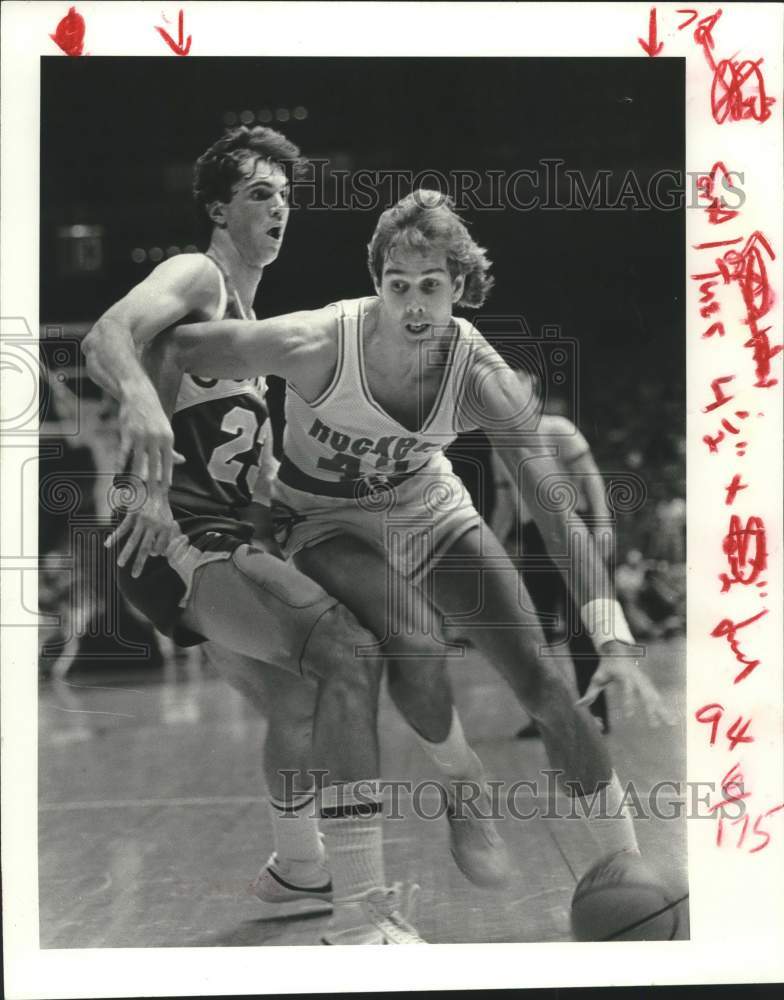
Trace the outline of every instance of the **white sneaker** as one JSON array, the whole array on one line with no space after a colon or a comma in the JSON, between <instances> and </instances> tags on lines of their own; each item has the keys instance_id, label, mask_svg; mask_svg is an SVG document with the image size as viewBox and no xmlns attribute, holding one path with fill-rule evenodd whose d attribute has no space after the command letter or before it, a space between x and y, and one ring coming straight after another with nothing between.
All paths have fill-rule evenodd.
<instances>
[{"instance_id":1,"label":"white sneaker","mask_svg":"<svg viewBox=\"0 0 784 1000\"><path fill-rule=\"evenodd\" d=\"M509 884L511 877L511 862L506 844L498 832L491 816L492 799L486 785L480 778L483 787L477 800L469 803L456 804L453 783L449 784L447 808L447 817L450 828L450 850L457 866L470 882L484 888L503 888Z\"/></svg>"},{"instance_id":2,"label":"white sneaker","mask_svg":"<svg viewBox=\"0 0 784 1000\"><path fill-rule=\"evenodd\" d=\"M321 938L322 945L381 945L426 944L410 921L413 917L420 886L413 884L395 883L392 887L382 887L371 889L355 899L347 900L337 905L330 928Z\"/></svg>"},{"instance_id":3,"label":"white sneaker","mask_svg":"<svg viewBox=\"0 0 784 1000\"><path fill-rule=\"evenodd\" d=\"M285 862L279 860L274 852L267 863L248 887L248 893L256 897L262 904L262 919L272 919L330 912L332 908L332 886L329 871L322 862Z\"/></svg>"}]
</instances>

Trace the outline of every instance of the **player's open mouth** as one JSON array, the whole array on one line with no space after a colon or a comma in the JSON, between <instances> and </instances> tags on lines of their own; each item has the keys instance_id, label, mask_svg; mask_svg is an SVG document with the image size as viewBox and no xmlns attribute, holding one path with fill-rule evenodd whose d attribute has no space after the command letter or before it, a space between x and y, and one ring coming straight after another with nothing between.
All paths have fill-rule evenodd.
<instances>
[{"instance_id":1,"label":"player's open mouth","mask_svg":"<svg viewBox=\"0 0 784 1000\"><path fill-rule=\"evenodd\" d=\"M282 226L276 226L267 231L267 235L278 241L282 238L283 229Z\"/></svg>"},{"instance_id":2,"label":"player's open mouth","mask_svg":"<svg viewBox=\"0 0 784 1000\"><path fill-rule=\"evenodd\" d=\"M405 326L406 330L411 333L416 335L420 335L430 328L430 323L406 323Z\"/></svg>"}]
</instances>

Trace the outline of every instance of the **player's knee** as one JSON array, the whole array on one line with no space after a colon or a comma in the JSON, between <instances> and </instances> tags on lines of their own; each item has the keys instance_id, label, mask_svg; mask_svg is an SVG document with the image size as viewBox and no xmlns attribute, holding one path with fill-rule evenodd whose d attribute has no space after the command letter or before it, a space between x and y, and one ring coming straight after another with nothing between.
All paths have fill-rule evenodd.
<instances>
[{"instance_id":1,"label":"player's knee","mask_svg":"<svg viewBox=\"0 0 784 1000\"><path fill-rule=\"evenodd\" d=\"M376 654L389 666L398 662L405 672L405 664L436 665L442 663L449 645L465 645L461 637L451 637L447 640L442 632L434 628L418 628L405 626L391 628L386 635L376 642Z\"/></svg>"},{"instance_id":2,"label":"player's knee","mask_svg":"<svg viewBox=\"0 0 784 1000\"><path fill-rule=\"evenodd\" d=\"M348 688L372 689L378 686L382 667L380 659L374 652L375 640L372 634L363 629L347 609L338 605L325 612L314 629L303 655L303 671L306 677L328 680L334 683L340 682Z\"/></svg>"}]
</instances>

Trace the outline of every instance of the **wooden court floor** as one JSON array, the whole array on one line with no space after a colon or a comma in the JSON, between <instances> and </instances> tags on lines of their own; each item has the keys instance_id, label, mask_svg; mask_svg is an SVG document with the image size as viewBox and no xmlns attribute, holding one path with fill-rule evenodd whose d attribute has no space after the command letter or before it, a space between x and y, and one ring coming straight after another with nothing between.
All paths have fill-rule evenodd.
<instances>
[{"instance_id":1,"label":"wooden court floor","mask_svg":"<svg viewBox=\"0 0 784 1000\"><path fill-rule=\"evenodd\" d=\"M265 723L225 683L210 675L197 661L170 664L147 676L106 672L41 683L39 730L39 871L41 948L286 945L316 943L327 918L263 921L245 888L270 852L269 825L259 762ZM422 887L417 924L422 936L432 943L569 941L568 906L577 877L587 866L578 822L505 819L499 824L516 864L516 877L504 893L476 889L459 873L448 852L447 820L417 817L405 796L401 799L404 819L386 822L385 845L388 880L416 880ZM484 761L490 777L508 782L534 778L547 765L541 742L513 738L525 717L492 667L472 660L449 667L466 734ZM684 641L673 640L649 647L646 667L680 721L674 727L648 731L641 720L625 721L613 712L610 745L624 783L631 780L643 801L655 782L685 780ZM637 822L638 839L647 859L676 898L687 892L686 820L651 817ZM384 694L380 712L383 776L423 781L439 777ZM677 813L679 793L669 790L659 802L660 813ZM420 793L423 810L439 811L433 787ZM678 937L688 937L688 912L682 904ZM522 795L514 800L522 811L532 804Z\"/></svg>"}]
</instances>

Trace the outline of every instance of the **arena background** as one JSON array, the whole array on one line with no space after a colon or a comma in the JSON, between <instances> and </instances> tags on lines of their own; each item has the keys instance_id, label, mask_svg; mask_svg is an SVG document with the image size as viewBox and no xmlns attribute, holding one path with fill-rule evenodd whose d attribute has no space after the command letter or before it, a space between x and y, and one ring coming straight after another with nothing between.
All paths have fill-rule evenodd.
<instances>
[{"instance_id":1,"label":"arena background","mask_svg":"<svg viewBox=\"0 0 784 1000\"><path fill-rule=\"evenodd\" d=\"M475 238L490 251L497 286L479 317L524 317L532 337L551 325L579 344L579 422L604 472L632 469L644 477L650 500L639 516L619 525L621 550L633 545L655 555L657 506L685 495L683 459L685 351L683 292L684 212L634 207L634 195L613 210L498 209L498 195L489 188L488 171L548 170L540 161L561 160L557 198L565 204L569 193L564 172L578 170L588 188L598 170L612 171L608 189L613 200L630 170L644 193L658 172L662 201L677 192L684 165L683 66L679 60L407 59L360 59L60 59L43 59L41 163L41 320L43 327L74 323L80 331L152 269L156 260L178 249L204 247L204 228L190 197L192 160L230 123L264 123L282 129L313 159L328 160L292 217L281 256L266 276L255 308L261 317L371 292L364 251L379 211L389 203L390 183L380 185L376 202L367 210L305 207L315 196L322 205L336 204L341 182L336 171L438 171L476 171L486 180L475 196L494 210L467 209ZM533 185L523 179L515 190L521 200L531 197Z\"/></svg>"},{"instance_id":2,"label":"arena background","mask_svg":"<svg viewBox=\"0 0 784 1000\"><path fill-rule=\"evenodd\" d=\"M684 63L674 59L337 59L103 58L42 60L40 320L45 369L41 398L41 608L50 624L41 629L41 678L62 679L72 669L104 674L128 660L137 669L170 671L179 656L111 596L111 566L98 541L108 524L107 475L116 451L115 409L82 374L78 340L103 311L168 255L206 249L205 230L190 196L192 161L230 125L259 123L278 128L325 166L310 194L297 194L281 256L265 275L255 309L260 318L372 292L364 251L380 211L391 203L387 185L367 209L334 204L356 171L477 172L486 179L475 196L489 202L488 172L539 171L544 179L546 159L563 161L554 195L563 204L570 196L565 171L577 171L589 189L597 171L610 171L608 189L613 201L631 170L643 193L660 173L659 195L666 202L684 187ZM495 290L475 321L507 353L522 316L531 342L555 327L575 360L563 387L549 385L548 408L571 416L586 436L604 475L633 472L646 483L647 501L618 522L618 560L624 569L624 598L640 639L670 641L685 629L685 423L684 210L636 204L633 192L624 206L567 209L545 204L524 212L507 203L462 213L494 262ZM490 484L472 478L485 461L484 442L473 437L454 450L455 461L486 514L495 502ZM68 762L42 747L42 796L57 789ZM103 940L65 931L54 901L47 942L65 947ZM59 828L42 839L42 871L59 867ZM278 421L282 388L275 383L270 398ZM64 696L44 688L42 711ZM518 196L531 197L533 185L522 181ZM152 943L130 934L119 943ZM62 743L79 740L63 728ZM253 943L236 937L218 943ZM682 688L682 673L669 679Z\"/></svg>"}]
</instances>

